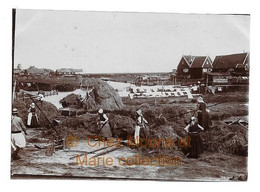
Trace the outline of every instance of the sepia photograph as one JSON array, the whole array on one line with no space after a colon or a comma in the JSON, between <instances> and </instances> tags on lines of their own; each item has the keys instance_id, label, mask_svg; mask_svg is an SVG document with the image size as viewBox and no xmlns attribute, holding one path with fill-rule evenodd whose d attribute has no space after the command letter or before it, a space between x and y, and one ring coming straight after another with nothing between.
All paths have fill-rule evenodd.
<instances>
[{"instance_id":1,"label":"sepia photograph","mask_svg":"<svg viewBox=\"0 0 260 192\"><path fill-rule=\"evenodd\" d=\"M236 182L248 180L248 152L250 53L250 14L212 14L141 12L47 10L31 9L12 9L12 100L10 164L11 179L45 178L127 180L186 181L227 181Z\"/></svg>"}]
</instances>

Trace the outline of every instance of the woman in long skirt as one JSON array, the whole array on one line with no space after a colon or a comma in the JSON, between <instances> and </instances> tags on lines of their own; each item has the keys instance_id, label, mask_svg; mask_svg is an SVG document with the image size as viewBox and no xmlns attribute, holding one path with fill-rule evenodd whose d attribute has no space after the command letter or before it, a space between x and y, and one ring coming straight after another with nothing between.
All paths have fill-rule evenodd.
<instances>
[{"instance_id":1,"label":"woman in long skirt","mask_svg":"<svg viewBox=\"0 0 260 192\"><path fill-rule=\"evenodd\" d=\"M30 107L28 111L27 126L30 127L38 127L38 117L36 112L35 103L32 103L30 106Z\"/></svg>"},{"instance_id":2,"label":"woman in long skirt","mask_svg":"<svg viewBox=\"0 0 260 192\"><path fill-rule=\"evenodd\" d=\"M100 109L98 112L100 118L99 125L99 135L105 139L106 140L112 137L111 131L110 128L108 121L109 120L106 114L104 114L103 109Z\"/></svg>"},{"instance_id":3,"label":"woman in long skirt","mask_svg":"<svg viewBox=\"0 0 260 192\"><path fill-rule=\"evenodd\" d=\"M211 122L209 114L206 108L206 103L204 102L202 97L200 97L197 99L198 103L198 122L205 130L209 129L209 128L211 124Z\"/></svg>"},{"instance_id":4,"label":"woman in long skirt","mask_svg":"<svg viewBox=\"0 0 260 192\"><path fill-rule=\"evenodd\" d=\"M142 135L144 137L148 137L147 128L146 129L146 124L148 124L147 120L144 118L142 113L141 109L140 109L136 112L138 116L137 119L137 124L135 128L135 132L134 137L136 146L137 145L139 145L140 139L140 135Z\"/></svg>"},{"instance_id":5,"label":"woman in long skirt","mask_svg":"<svg viewBox=\"0 0 260 192\"><path fill-rule=\"evenodd\" d=\"M189 132L188 133L188 136L190 140L190 148L188 148L188 154L187 156L191 158L198 158L199 156L203 151L203 147L201 137L200 139L199 131L204 130L204 128L197 123L196 124L196 119L195 117L191 117L191 122L185 127L185 131Z\"/></svg>"}]
</instances>

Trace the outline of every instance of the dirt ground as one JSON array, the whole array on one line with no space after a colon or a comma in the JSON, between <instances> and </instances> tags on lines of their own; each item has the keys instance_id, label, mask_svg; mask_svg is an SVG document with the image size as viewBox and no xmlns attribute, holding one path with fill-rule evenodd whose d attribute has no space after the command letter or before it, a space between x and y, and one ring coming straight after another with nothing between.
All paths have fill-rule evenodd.
<instances>
[{"instance_id":1,"label":"dirt ground","mask_svg":"<svg viewBox=\"0 0 260 192\"><path fill-rule=\"evenodd\" d=\"M232 155L227 155L216 153L205 152L197 159L186 158L180 151L173 151L173 155L175 154L182 159L181 166L178 161L177 165L161 166L131 165L122 165L123 161L119 164L118 159L121 157L127 158L143 152L137 149L132 149L126 146L123 146L119 149L106 154L105 158L111 157L113 160L113 165L103 165L101 161L99 166L95 166L77 163L77 158L69 159L82 153L75 152L75 150L84 151L92 151L103 147L104 143L101 142L100 146L91 147L87 145L86 140L80 140L77 146L62 150L57 150L51 157L45 155L46 148L40 150L34 147L35 144L49 144L47 139L32 140L32 136L34 137L41 132L41 129L28 129L29 136L27 136L28 143L26 148L20 153L22 160L12 161L11 166L12 167L11 174L13 178L19 177L25 175L33 177L36 176L59 176L63 178L74 177L84 178L121 179L138 179L161 180L171 180L175 181L186 180L200 181L198 180L209 181L227 181L233 178L237 178L240 176L246 177L247 173L247 157ZM101 152L101 151L88 155L89 158ZM107 152L110 148L102 150ZM80 160L83 162L83 155ZM95 141L92 141L93 146Z\"/></svg>"},{"instance_id":2,"label":"dirt ground","mask_svg":"<svg viewBox=\"0 0 260 192\"><path fill-rule=\"evenodd\" d=\"M121 143L119 148L103 155L102 153L115 148L115 146L110 147L97 151L93 153L87 154L88 163L83 162L84 156L77 157L77 155L84 154L104 147L105 143L101 142L99 146L91 146L99 142L91 140L88 144L86 139L80 138L76 146L70 146L63 150L56 150L52 156L45 156L46 149L39 149L34 146L37 145L46 146L51 144L51 139L43 136L46 132L46 128L31 129L28 129L28 136L26 136L27 146L20 153L21 160L11 161L11 178L22 178L26 176L34 178L38 176L44 176L47 178L53 176L61 178L116 179L144 179L155 180L188 181L216 181L247 180L247 156L242 156L218 152L212 152L206 151L200 155L198 159L187 158L179 148L175 148L170 152L151 150L129 147ZM215 126L218 122L243 117L247 117L248 113L248 109L247 100L243 99L237 101L233 100L232 103L228 100L222 103L209 108L212 120ZM148 165L142 164L138 165L126 165L128 159L138 156L150 158L162 155L173 158L177 157L181 160L181 164L177 163L170 165ZM196 106L196 103L184 100L178 101L171 99L158 99L155 103L155 99L147 99L146 104L152 107L167 105L173 107L181 106L191 110ZM122 101L129 106L134 106L137 108L144 105L144 99L129 101ZM100 159L97 161L101 164L93 166L90 162L91 157L96 160L99 154ZM218 102L209 96L208 106ZM108 157L113 163L106 164ZM78 129L78 134L85 129ZM221 96L215 99L221 101ZM204 100L207 101L207 96ZM225 99L224 95L222 98Z\"/></svg>"}]
</instances>

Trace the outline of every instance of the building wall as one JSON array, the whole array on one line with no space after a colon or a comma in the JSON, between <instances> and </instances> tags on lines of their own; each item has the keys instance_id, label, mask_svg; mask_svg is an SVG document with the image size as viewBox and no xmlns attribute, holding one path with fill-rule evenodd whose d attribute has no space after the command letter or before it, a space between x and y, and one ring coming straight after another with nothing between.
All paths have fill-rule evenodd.
<instances>
[{"instance_id":1,"label":"building wall","mask_svg":"<svg viewBox=\"0 0 260 192\"><path fill-rule=\"evenodd\" d=\"M187 63L185 59L184 60L183 56L179 63L177 69L177 75L180 76L189 76L190 74L190 67ZM184 72L184 69L187 69L187 72Z\"/></svg>"},{"instance_id":2,"label":"building wall","mask_svg":"<svg viewBox=\"0 0 260 192\"><path fill-rule=\"evenodd\" d=\"M190 71L190 78L193 79L201 79L203 77L202 68L191 68Z\"/></svg>"}]
</instances>

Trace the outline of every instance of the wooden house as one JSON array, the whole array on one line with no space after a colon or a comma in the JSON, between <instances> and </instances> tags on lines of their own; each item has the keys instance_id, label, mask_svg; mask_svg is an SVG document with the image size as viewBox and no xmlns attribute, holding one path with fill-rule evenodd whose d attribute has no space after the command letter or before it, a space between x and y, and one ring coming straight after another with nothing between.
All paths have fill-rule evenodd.
<instances>
[{"instance_id":1,"label":"wooden house","mask_svg":"<svg viewBox=\"0 0 260 192\"><path fill-rule=\"evenodd\" d=\"M216 56L216 57L213 63L213 71L216 72L224 72L229 73L233 75L237 75L248 76L249 74L249 53L240 53L236 54L226 55Z\"/></svg>"},{"instance_id":2,"label":"wooden house","mask_svg":"<svg viewBox=\"0 0 260 192\"><path fill-rule=\"evenodd\" d=\"M177 76L178 78L191 79L201 79L203 78L205 73L211 71L212 69L212 62L209 56L191 56L183 55L178 65L177 70Z\"/></svg>"}]
</instances>

